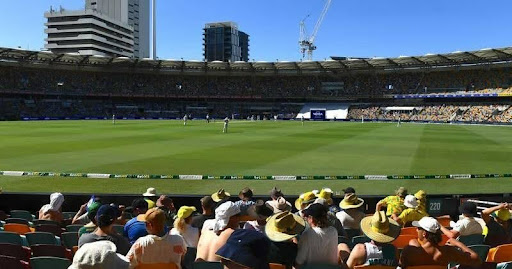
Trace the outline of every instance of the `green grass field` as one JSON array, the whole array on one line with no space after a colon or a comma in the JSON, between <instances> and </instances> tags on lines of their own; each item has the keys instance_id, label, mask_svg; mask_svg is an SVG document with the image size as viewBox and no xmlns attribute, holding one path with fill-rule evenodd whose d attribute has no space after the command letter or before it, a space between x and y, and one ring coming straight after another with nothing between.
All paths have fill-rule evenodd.
<instances>
[{"instance_id":1,"label":"green grass field","mask_svg":"<svg viewBox=\"0 0 512 269\"><path fill-rule=\"evenodd\" d=\"M135 174L249 175L399 175L512 173L512 128L495 126L404 124L400 127L390 123L306 122L302 128L300 122L268 121L253 122L237 121L230 123L228 134L222 134L222 122L207 124L203 121L190 121L186 127L181 121L118 121L115 126L109 121L0 122L0 171L24 171ZM413 189L421 187L433 193L499 193L512 191L512 178L457 180L405 180L379 181L353 180L276 182L268 181L224 181L218 180L200 181L111 179L12 177L2 176L0 184L4 191L46 192L58 190L69 192L138 193L150 184L171 193L200 194L209 193L221 186L235 193L245 185L253 186L257 193L265 193L274 185L278 185L290 193L298 193L305 190L327 186L340 189L349 185L361 189L361 194L385 194L400 185L406 185Z\"/></svg>"}]
</instances>

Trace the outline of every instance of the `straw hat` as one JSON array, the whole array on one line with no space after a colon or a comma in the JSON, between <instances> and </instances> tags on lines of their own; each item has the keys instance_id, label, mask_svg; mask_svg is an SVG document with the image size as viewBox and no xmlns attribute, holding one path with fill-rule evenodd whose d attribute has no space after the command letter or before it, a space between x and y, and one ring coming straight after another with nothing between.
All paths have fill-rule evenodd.
<instances>
[{"instance_id":1,"label":"straw hat","mask_svg":"<svg viewBox=\"0 0 512 269\"><path fill-rule=\"evenodd\" d=\"M305 228L305 223L304 219L297 215L293 214L289 212L283 212L274 215L267 219L267 223L265 227L265 232L269 239L273 241L278 242L286 241L300 235Z\"/></svg>"},{"instance_id":2,"label":"straw hat","mask_svg":"<svg viewBox=\"0 0 512 269\"><path fill-rule=\"evenodd\" d=\"M333 201L332 196L332 190L328 188L323 188L317 196L319 198L321 198L325 200L328 205L332 205Z\"/></svg>"},{"instance_id":3,"label":"straw hat","mask_svg":"<svg viewBox=\"0 0 512 269\"><path fill-rule=\"evenodd\" d=\"M364 204L364 200L360 198L358 198L356 194L352 193L346 195L339 205L341 209L347 209L358 208Z\"/></svg>"},{"instance_id":4,"label":"straw hat","mask_svg":"<svg viewBox=\"0 0 512 269\"><path fill-rule=\"evenodd\" d=\"M396 221L390 219L386 216L384 211L377 211L373 216L369 216L362 219L360 225L362 232L371 239L377 242L384 243L388 243L394 240L399 236L401 228Z\"/></svg>"},{"instance_id":5,"label":"straw hat","mask_svg":"<svg viewBox=\"0 0 512 269\"><path fill-rule=\"evenodd\" d=\"M223 189L221 189L215 193L212 194L211 197L212 198L214 202L219 202L230 197L231 195Z\"/></svg>"},{"instance_id":6,"label":"straw hat","mask_svg":"<svg viewBox=\"0 0 512 269\"><path fill-rule=\"evenodd\" d=\"M286 211L291 211L291 205L290 203L286 201L284 197L278 197L277 200L268 201L267 204L270 205L273 209L274 213L280 213Z\"/></svg>"},{"instance_id":7,"label":"straw hat","mask_svg":"<svg viewBox=\"0 0 512 269\"><path fill-rule=\"evenodd\" d=\"M302 209L302 205L307 204L313 203L316 199L316 195L312 192L307 192L303 194L295 201L295 208L296 206L297 210L301 210Z\"/></svg>"}]
</instances>

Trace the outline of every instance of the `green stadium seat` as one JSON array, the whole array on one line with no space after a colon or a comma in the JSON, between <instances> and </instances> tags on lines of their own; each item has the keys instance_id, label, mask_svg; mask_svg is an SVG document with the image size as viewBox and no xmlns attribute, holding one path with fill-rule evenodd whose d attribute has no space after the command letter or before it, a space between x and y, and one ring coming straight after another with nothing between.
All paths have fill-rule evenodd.
<instances>
[{"instance_id":1,"label":"green stadium seat","mask_svg":"<svg viewBox=\"0 0 512 269\"><path fill-rule=\"evenodd\" d=\"M10 217L13 218L20 218L25 219L30 222L34 220L35 218L36 217L29 212L30 211L22 210L11 210L10 213Z\"/></svg>"},{"instance_id":2,"label":"green stadium seat","mask_svg":"<svg viewBox=\"0 0 512 269\"><path fill-rule=\"evenodd\" d=\"M66 226L66 230L69 232L78 232L80 228L84 226L85 225L78 224L74 224L72 225L68 225Z\"/></svg>"},{"instance_id":3,"label":"green stadium seat","mask_svg":"<svg viewBox=\"0 0 512 269\"><path fill-rule=\"evenodd\" d=\"M512 269L512 262L505 262L497 264L496 269Z\"/></svg>"},{"instance_id":4,"label":"green stadium seat","mask_svg":"<svg viewBox=\"0 0 512 269\"><path fill-rule=\"evenodd\" d=\"M356 236L352 238L352 245L349 247L353 248L356 244L370 242L371 240L371 239L364 235L360 235L362 236Z\"/></svg>"},{"instance_id":5,"label":"green stadium seat","mask_svg":"<svg viewBox=\"0 0 512 269\"><path fill-rule=\"evenodd\" d=\"M30 222L27 220L23 218L14 218L10 217L12 218L7 218L5 221L6 224L14 223L19 224L23 224L29 226L31 226L31 222Z\"/></svg>"},{"instance_id":6,"label":"green stadium seat","mask_svg":"<svg viewBox=\"0 0 512 269\"><path fill-rule=\"evenodd\" d=\"M345 229L345 231L347 235L348 239L351 239L356 236L360 236L361 234L361 230L359 229Z\"/></svg>"},{"instance_id":7,"label":"green stadium seat","mask_svg":"<svg viewBox=\"0 0 512 269\"><path fill-rule=\"evenodd\" d=\"M60 245L60 240L57 239L52 233L42 232L31 232L33 233L28 233L25 235L27 239L27 241L29 245L30 246L38 244L56 245Z\"/></svg>"},{"instance_id":8,"label":"green stadium seat","mask_svg":"<svg viewBox=\"0 0 512 269\"><path fill-rule=\"evenodd\" d=\"M491 246L485 245L470 245L469 248L476 252L482 261L486 261L486 259L488 255L490 247Z\"/></svg>"},{"instance_id":9,"label":"green stadium seat","mask_svg":"<svg viewBox=\"0 0 512 269\"><path fill-rule=\"evenodd\" d=\"M118 233L118 234L123 235L124 227L123 225L114 224L112 227L112 229Z\"/></svg>"},{"instance_id":10,"label":"green stadium seat","mask_svg":"<svg viewBox=\"0 0 512 269\"><path fill-rule=\"evenodd\" d=\"M479 245L483 244L484 240L484 236L481 234L472 234L474 235L461 236L457 239L461 242L467 246L474 245Z\"/></svg>"},{"instance_id":11,"label":"green stadium seat","mask_svg":"<svg viewBox=\"0 0 512 269\"><path fill-rule=\"evenodd\" d=\"M63 218L63 219L67 220L65 219L73 219L77 212L62 212Z\"/></svg>"},{"instance_id":12,"label":"green stadium seat","mask_svg":"<svg viewBox=\"0 0 512 269\"><path fill-rule=\"evenodd\" d=\"M34 257L30 259L30 264L32 269L66 269L71 265L71 261L70 260L65 258L51 257Z\"/></svg>"},{"instance_id":13,"label":"green stadium seat","mask_svg":"<svg viewBox=\"0 0 512 269\"><path fill-rule=\"evenodd\" d=\"M64 246L50 245L40 244L36 244L38 245L32 245L31 247L32 253L32 257L42 257L46 256L50 257L71 258L71 252L68 253L68 252Z\"/></svg>"},{"instance_id":14,"label":"green stadium seat","mask_svg":"<svg viewBox=\"0 0 512 269\"><path fill-rule=\"evenodd\" d=\"M61 240L64 246L69 249L73 249L74 246L78 246L78 241L79 237L78 236L78 232L63 232L61 236ZM188 254L188 251L187 252Z\"/></svg>"},{"instance_id":15,"label":"green stadium seat","mask_svg":"<svg viewBox=\"0 0 512 269\"><path fill-rule=\"evenodd\" d=\"M40 224L35 226L35 230L39 232L48 232L60 237L60 236L62 233L62 228L60 228L60 226L52 224Z\"/></svg>"}]
</instances>

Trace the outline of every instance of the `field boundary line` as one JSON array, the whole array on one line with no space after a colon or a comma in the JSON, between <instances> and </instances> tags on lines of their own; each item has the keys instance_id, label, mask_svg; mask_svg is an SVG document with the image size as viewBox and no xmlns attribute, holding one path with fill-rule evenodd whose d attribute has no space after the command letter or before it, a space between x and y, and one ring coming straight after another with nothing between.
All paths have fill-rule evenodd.
<instances>
[{"instance_id":1,"label":"field boundary line","mask_svg":"<svg viewBox=\"0 0 512 269\"><path fill-rule=\"evenodd\" d=\"M23 177L37 176L42 177L59 177L82 178L88 178L105 179L109 178L152 179L164 179L187 180L282 180L286 181L293 180L347 180L351 179L368 180L381 180L404 179L459 179L482 178L508 178L512 177L512 173L499 174L499 173L487 174L445 174L417 175L338 175L334 176L322 175L274 175L268 176L240 175L221 175L217 176L211 175L173 175L151 174L115 174L93 173L75 173L53 172L16 171L0 171L0 175L4 176Z\"/></svg>"}]
</instances>

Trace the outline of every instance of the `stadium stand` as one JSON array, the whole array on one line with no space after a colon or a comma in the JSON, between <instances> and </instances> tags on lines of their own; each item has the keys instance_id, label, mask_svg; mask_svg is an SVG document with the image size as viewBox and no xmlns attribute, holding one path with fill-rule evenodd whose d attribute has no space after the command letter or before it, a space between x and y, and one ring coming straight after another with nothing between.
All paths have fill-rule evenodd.
<instances>
[{"instance_id":1,"label":"stadium stand","mask_svg":"<svg viewBox=\"0 0 512 269\"><path fill-rule=\"evenodd\" d=\"M280 119L292 119L308 112L302 108L321 103L326 109L329 103L349 104L348 120L395 120L441 122L496 123L511 123L512 115L509 104L512 97L512 81L509 60L511 48L423 56L380 59L332 60L318 62L234 63L203 63L182 61L144 60L58 54L0 48L0 119L62 119L111 118L114 113L119 118L182 118L184 114L191 114L193 118L203 118L208 114L215 119L233 115L244 119L256 115L266 119L278 114ZM345 118L345 108L340 112L326 118L341 120Z\"/></svg>"}]
</instances>

